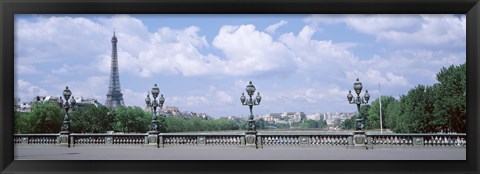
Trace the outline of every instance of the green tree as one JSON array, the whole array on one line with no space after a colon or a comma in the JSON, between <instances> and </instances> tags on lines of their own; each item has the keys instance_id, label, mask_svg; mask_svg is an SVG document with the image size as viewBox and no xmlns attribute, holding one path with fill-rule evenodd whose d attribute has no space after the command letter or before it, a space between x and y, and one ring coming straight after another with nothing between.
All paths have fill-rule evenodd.
<instances>
[{"instance_id":1,"label":"green tree","mask_svg":"<svg viewBox=\"0 0 480 174\"><path fill-rule=\"evenodd\" d=\"M355 117L352 117L352 118L344 120L341 124L341 129L344 130L350 130L355 128Z\"/></svg>"},{"instance_id":2,"label":"green tree","mask_svg":"<svg viewBox=\"0 0 480 174\"><path fill-rule=\"evenodd\" d=\"M139 107L130 107L132 106L124 107L123 106L117 108L113 110L113 113L115 118L115 122L113 126L114 130L116 131L127 132L145 132L149 130L149 124L151 120L151 115L144 111Z\"/></svg>"},{"instance_id":3,"label":"green tree","mask_svg":"<svg viewBox=\"0 0 480 174\"><path fill-rule=\"evenodd\" d=\"M170 116L165 118L165 132L184 132L184 126L186 122L187 121L183 118L178 116Z\"/></svg>"},{"instance_id":4,"label":"green tree","mask_svg":"<svg viewBox=\"0 0 480 174\"><path fill-rule=\"evenodd\" d=\"M42 103L38 102L34 102L32 105L32 112L29 114L28 125L31 126L31 133L56 133L60 132L65 112L56 102L48 102Z\"/></svg>"},{"instance_id":5,"label":"green tree","mask_svg":"<svg viewBox=\"0 0 480 174\"><path fill-rule=\"evenodd\" d=\"M421 85L419 85L414 88L410 90L406 96L403 96L403 101L401 97L402 107L403 112L401 116L399 121L401 122L401 127L400 131L410 133L414 133L431 132L430 122L432 121L433 115L433 87L428 87Z\"/></svg>"},{"instance_id":6,"label":"green tree","mask_svg":"<svg viewBox=\"0 0 480 174\"><path fill-rule=\"evenodd\" d=\"M327 127L327 123L326 120L322 120L318 122L318 128L319 128L323 129Z\"/></svg>"},{"instance_id":7,"label":"green tree","mask_svg":"<svg viewBox=\"0 0 480 174\"><path fill-rule=\"evenodd\" d=\"M401 105L400 101L396 100L393 101L387 106L386 111L388 114L389 115L385 117L385 121L384 122L386 127L395 132L396 132L398 123L398 119L402 114L402 110L400 109Z\"/></svg>"},{"instance_id":8,"label":"green tree","mask_svg":"<svg viewBox=\"0 0 480 174\"><path fill-rule=\"evenodd\" d=\"M372 107L368 104L364 104L366 105L361 105L360 110L360 114L361 116L364 120L364 124L369 120L366 120L369 112L371 108ZM356 119L357 115L353 117L355 118L353 119Z\"/></svg>"},{"instance_id":9,"label":"green tree","mask_svg":"<svg viewBox=\"0 0 480 174\"><path fill-rule=\"evenodd\" d=\"M395 132L408 133L424 133L444 131L466 132L466 64L457 66L451 66L447 68L443 67L437 75L438 82L431 86L418 85L408 91L407 95L401 95L399 101L394 101L386 107L385 121L386 126ZM369 118L370 123L375 124L375 118L379 116L373 116ZM379 111L371 111L372 114Z\"/></svg>"},{"instance_id":10,"label":"green tree","mask_svg":"<svg viewBox=\"0 0 480 174\"><path fill-rule=\"evenodd\" d=\"M30 133L32 132L32 128L30 124L30 116L31 114L27 112L19 112L15 111L15 122L14 127L15 133Z\"/></svg>"},{"instance_id":11,"label":"green tree","mask_svg":"<svg viewBox=\"0 0 480 174\"><path fill-rule=\"evenodd\" d=\"M434 107L434 111L435 119L433 123L436 127L437 130L447 131L462 132L462 133L466 132L466 63L458 66L451 66L447 68L443 67L436 77L439 83L436 92Z\"/></svg>"},{"instance_id":12,"label":"green tree","mask_svg":"<svg viewBox=\"0 0 480 174\"><path fill-rule=\"evenodd\" d=\"M366 128L369 129L379 129L380 127L380 103L379 98L377 98L371 103L371 107L366 118L367 122L366 123ZM394 97L390 96L381 96L382 102L381 100L382 108L381 107L382 115L383 128L385 128L386 127L385 122L386 117L390 117L387 109L389 105L395 101L397 100Z\"/></svg>"},{"instance_id":13,"label":"green tree","mask_svg":"<svg viewBox=\"0 0 480 174\"><path fill-rule=\"evenodd\" d=\"M115 116L107 107L103 106L99 106L97 107L93 105L89 105L84 107L79 108L72 112L72 128L74 132L83 133L96 133L105 132L113 129L114 122L115 120Z\"/></svg>"}]
</instances>

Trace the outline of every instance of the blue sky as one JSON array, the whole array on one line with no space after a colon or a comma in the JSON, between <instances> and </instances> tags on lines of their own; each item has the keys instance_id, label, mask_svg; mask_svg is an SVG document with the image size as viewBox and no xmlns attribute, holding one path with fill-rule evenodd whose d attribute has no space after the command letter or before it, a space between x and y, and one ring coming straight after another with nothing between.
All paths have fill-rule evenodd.
<instances>
[{"instance_id":1,"label":"blue sky","mask_svg":"<svg viewBox=\"0 0 480 174\"><path fill-rule=\"evenodd\" d=\"M356 107L347 103L346 96L358 76L374 100L378 96L380 83L382 95L399 96L418 84L431 85L436 82L435 75L442 67L466 63L466 20L465 15L320 15L38 15L24 15L15 16L15 95L23 101L30 101L37 95L48 95L59 96L67 84L74 95L86 98L95 98L104 104L107 91L110 67L111 43L114 27L118 40L118 52L121 86L126 105L145 107L144 98L156 82L166 99L165 106L177 106L183 111L203 112L215 116L248 115L248 109L240 104L239 98L250 80L263 97L261 105L254 107L254 114L264 114L270 112L346 112L355 111Z\"/></svg>"}]
</instances>

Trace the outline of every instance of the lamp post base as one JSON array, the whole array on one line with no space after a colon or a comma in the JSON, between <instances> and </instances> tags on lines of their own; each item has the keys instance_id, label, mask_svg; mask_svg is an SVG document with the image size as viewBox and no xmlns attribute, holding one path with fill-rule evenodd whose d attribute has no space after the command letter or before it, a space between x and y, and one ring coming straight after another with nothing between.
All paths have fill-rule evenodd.
<instances>
[{"instance_id":1,"label":"lamp post base","mask_svg":"<svg viewBox=\"0 0 480 174\"><path fill-rule=\"evenodd\" d=\"M365 149L367 148L366 143L366 136L364 131L355 131L353 137L353 143L354 147L365 148Z\"/></svg>"},{"instance_id":2,"label":"lamp post base","mask_svg":"<svg viewBox=\"0 0 480 174\"><path fill-rule=\"evenodd\" d=\"M159 143L158 138L159 131L149 131L148 133L146 145L147 144L151 146L155 146L158 147Z\"/></svg>"},{"instance_id":3,"label":"lamp post base","mask_svg":"<svg viewBox=\"0 0 480 174\"><path fill-rule=\"evenodd\" d=\"M69 142L70 138L69 136L70 132L68 131L62 131L61 133L60 131L59 139L57 141L60 146L65 146L70 147L70 140Z\"/></svg>"},{"instance_id":4,"label":"lamp post base","mask_svg":"<svg viewBox=\"0 0 480 174\"><path fill-rule=\"evenodd\" d=\"M246 147L253 148L257 148L256 141L257 136L257 132L255 131L247 131L245 134L245 143Z\"/></svg>"}]
</instances>

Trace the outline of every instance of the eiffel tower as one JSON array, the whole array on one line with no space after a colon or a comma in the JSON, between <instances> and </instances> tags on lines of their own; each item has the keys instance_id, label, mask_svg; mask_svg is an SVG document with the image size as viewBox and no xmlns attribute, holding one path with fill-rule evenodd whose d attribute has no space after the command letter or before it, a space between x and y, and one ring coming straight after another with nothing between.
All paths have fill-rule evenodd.
<instances>
[{"instance_id":1,"label":"eiffel tower","mask_svg":"<svg viewBox=\"0 0 480 174\"><path fill-rule=\"evenodd\" d=\"M111 109L112 109L116 108L120 106L124 106L123 93L122 95L121 91L118 66L117 49L117 43L118 41L115 35L115 30L111 41L112 43L112 54L111 67L109 84L107 96L105 104L105 106Z\"/></svg>"}]
</instances>

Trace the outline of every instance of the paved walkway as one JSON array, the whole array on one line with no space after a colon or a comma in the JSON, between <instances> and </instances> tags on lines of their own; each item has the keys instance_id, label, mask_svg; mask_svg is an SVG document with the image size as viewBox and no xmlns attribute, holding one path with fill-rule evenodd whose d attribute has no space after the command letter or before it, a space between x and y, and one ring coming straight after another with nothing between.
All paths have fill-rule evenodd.
<instances>
[{"instance_id":1,"label":"paved walkway","mask_svg":"<svg viewBox=\"0 0 480 174\"><path fill-rule=\"evenodd\" d=\"M77 147L73 148L41 146L43 147L30 147L15 146L15 160L466 160L466 149L457 147L449 148L419 148L387 147L377 148L368 150L356 149L347 149L343 147L268 147L260 149L229 147L177 147L159 148L125 147Z\"/></svg>"}]
</instances>

